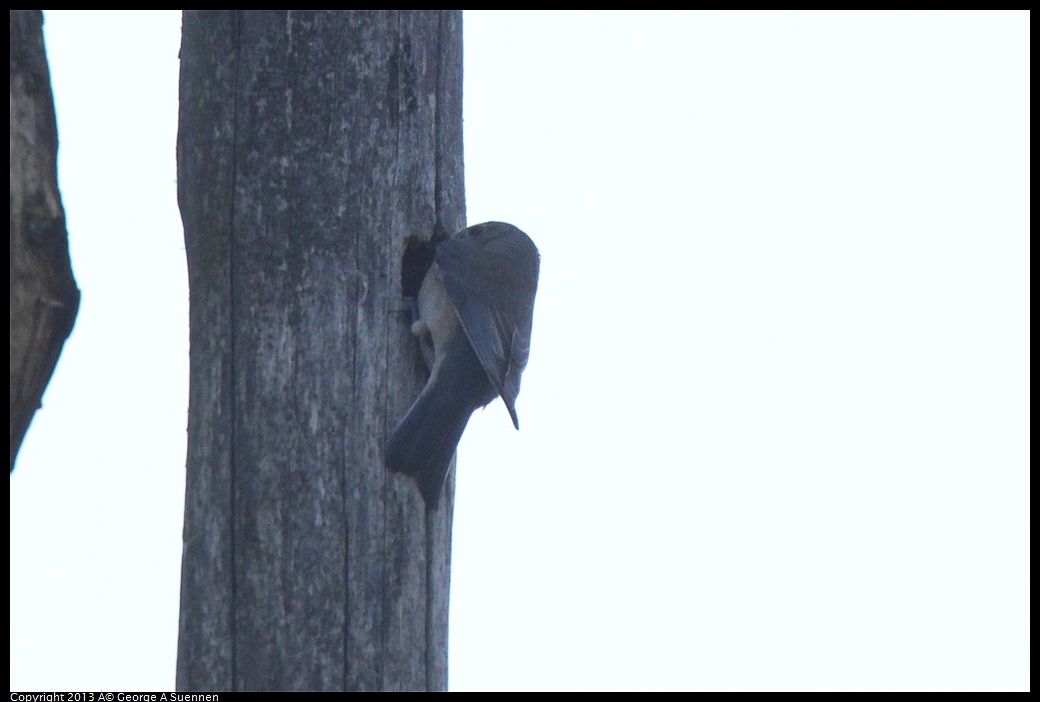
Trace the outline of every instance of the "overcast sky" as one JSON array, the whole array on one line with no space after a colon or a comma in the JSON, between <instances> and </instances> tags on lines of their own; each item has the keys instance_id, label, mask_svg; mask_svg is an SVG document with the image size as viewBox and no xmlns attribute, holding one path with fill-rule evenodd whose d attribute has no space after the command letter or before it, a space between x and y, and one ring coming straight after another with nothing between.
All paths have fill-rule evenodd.
<instances>
[{"instance_id":1,"label":"overcast sky","mask_svg":"<svg viewBox=\"0 0 1040 702\"><path fill-rule=\"evenodd\" d=\"M1029 13L465 13L465 148L468 221L509 220L529 233L543 253L531 356L517 407L523 430L516 433L500 401L475 415L460 446L453 558L450 639L450 689L1029 689L1029 59ZM45 33L60 131L59 173L82 309L11 477L11 689L16 690L170 690L175 682L188 374L188 289L174 178L180 14L173 12L46 12Z\"/></svg>"}]
</instances>

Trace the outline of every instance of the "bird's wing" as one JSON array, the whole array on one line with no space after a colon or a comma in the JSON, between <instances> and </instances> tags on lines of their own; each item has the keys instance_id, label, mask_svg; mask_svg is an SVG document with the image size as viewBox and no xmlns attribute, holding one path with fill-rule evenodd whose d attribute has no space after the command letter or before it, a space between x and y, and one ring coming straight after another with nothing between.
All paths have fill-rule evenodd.
<instances>
[{"instance_id":1,"label":"bird's wing","mask_svg":"<svg viewBox=\"0 0 1040 702\"><path fill-rule=\"evenodd\" d=\"M479 225L478 236L461 235L439 244L435 256L435 265L464 330L476 354L497 392L503 399L514 423L519 428L514 405L519 392L521 374L528 360L534 298L538 275L538 253L530 239L524 233L512 226L500 223Z\"/></svg>"}]
</instances>

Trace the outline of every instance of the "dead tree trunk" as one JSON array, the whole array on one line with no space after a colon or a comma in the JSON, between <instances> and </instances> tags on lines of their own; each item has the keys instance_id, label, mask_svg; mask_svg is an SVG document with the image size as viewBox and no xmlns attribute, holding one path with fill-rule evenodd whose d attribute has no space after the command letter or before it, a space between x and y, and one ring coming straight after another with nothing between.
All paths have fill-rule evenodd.
<instances>
[{"instance_id":1,"label":"dead tree trunk","mask_svg":"<svg viewBox=\"0 0 1040 702\"><path fill-rule=\"evenodd\" d=\"M42 30L43 17L39 10L10 10L10 442L10 467L13 472L16 456L76 318L80 296L71 269L64 212L57 183L57 128Z\"/></svg>"},{"instance_id":2,"label":"dead tree trunk","mask_svg":"<svg viewBox=\"0 0 1040 702\"><path fill-rule=\"evenodd\" d=\"M461 14L457 12L271 11L186 11L183 18L178 156L179 201L184 224L190 287L191 383L177 688L184 690L341 690L446 689L447 677L447 616L452 500L428 514L415 483L383 468L384 440L421 388L424 374L402 295L401 258L407 236L430 237L438 227L453 233L464 226L461 112Z\"/></svg>"}]
</instances>

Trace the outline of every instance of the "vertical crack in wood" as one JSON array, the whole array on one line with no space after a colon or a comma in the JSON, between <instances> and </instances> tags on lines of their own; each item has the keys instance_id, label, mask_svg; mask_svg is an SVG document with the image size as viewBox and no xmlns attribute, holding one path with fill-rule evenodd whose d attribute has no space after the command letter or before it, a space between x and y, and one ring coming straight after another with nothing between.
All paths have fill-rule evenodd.
<instances>
[{"instance_id":1,"label":"vertical crack in wood","mask_svg":"<svg viewBox=\"0 0 1040 702\"><path fill-rule=\"evenodd\" d=\"M238 138L239 128L238 115L242 59L241 52L242 48L241 17L236 11L232 13L234 39L234 87L232 94L231 157L231 189L229 223L229 259L228 274L229 278L230 356L230 376L229 429L231 434L229 443L230 521L230 597L231 689L236 692L239 687L237 664L238 660L238 643L237 630L238 608L237 590L238 572L236 555L237 551L237 516L236 507L237 499L236 478L237 418L236 413L238 385L236 342L238 323L235 293L236 227L235 215L237 195L238 155Z\"/></svg>"}]
</instances>

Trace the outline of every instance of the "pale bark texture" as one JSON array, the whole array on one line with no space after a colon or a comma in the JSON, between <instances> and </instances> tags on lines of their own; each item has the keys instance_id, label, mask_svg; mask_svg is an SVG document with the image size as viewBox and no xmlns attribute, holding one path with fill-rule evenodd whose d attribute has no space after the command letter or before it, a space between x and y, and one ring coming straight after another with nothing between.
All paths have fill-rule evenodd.
<instances>
[{"instance_id":1,"label":"pale bark texture","mask_svg":"<svg viewBox=\"0 0 1040 702\"><path fill-rule=\"evenodd\" d=\"M383 467L384 441L421 389L425 375L402 290L402 256L408 237L429 238L436 231L456 232L464 226L461 93L461 13L443 11L186 11L183 18L178 156L179 201L184 224L190 288L191 369L186 498L177 687L181 690L440 690L447 686L447 617L453 485L437 510L428 512L414 482Z\"/></svg>"},{"instance_id":2,"label":"pale bark texture","mask_svg":"<svg viewBox=\"0 0 1040 702\"><path fill-rule=\"evenodd\" d=\"M39 10L10 10L10 467L13 472L16 456L76 318L80 296L71 269L64 212L57 183L57 129L42 30L43 17Z\"/></svg>"}]
</instances>

